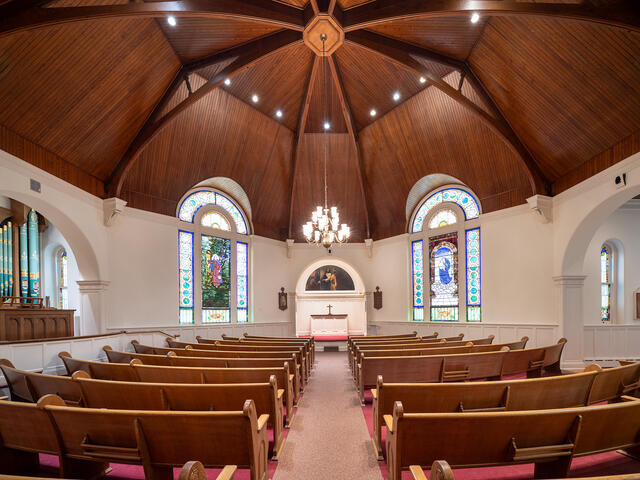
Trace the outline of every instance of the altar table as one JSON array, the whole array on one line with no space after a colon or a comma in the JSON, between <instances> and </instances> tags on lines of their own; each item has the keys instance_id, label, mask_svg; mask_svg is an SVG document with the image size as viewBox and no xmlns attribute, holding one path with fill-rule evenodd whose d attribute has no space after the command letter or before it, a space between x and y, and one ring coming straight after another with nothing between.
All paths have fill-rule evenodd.
<instances>
[{"instance_id":1,"label":"altar table","mask_svg":"<svg viewBox=\"0 0 640 480\"><path fill-rule=\"evenodd\" d=\"M348 314L323 314L321 315L311 315L311 336L320 335L348 335Z\"/></svg>"}]
</instances>

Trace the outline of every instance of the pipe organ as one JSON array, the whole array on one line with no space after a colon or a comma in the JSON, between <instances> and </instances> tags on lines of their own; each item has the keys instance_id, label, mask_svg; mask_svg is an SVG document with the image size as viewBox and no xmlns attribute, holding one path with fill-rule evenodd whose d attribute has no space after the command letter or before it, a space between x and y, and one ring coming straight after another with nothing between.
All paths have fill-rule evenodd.
<instances>
[{"instance_id":1,"label":"pipe organ","mask_svg":"<svg viewBox=\"0 0 640 480\"><path fill-rule=\"evenodd\" d=\"M7 218L0 217L0 342L22 340L63 337L74 336L74 310L61 310L44 307L41 296L40 249L39 226L38 215L33 209L29 210L20 204L15 213L6 209L2 212L11 215Z\"/></svg>"}]
</instances>

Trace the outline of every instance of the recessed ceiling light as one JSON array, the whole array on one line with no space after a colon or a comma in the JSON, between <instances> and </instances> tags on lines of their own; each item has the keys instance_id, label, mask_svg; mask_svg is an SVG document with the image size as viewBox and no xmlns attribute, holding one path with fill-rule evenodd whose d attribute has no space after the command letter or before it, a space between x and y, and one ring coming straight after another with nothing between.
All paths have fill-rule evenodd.
<instances>
[{"instance_id":1,"label":"recessed ceiling light","mask_svg":"<svg viewBox=\"0 0 640 480\"><path fill-rule=\"evenodd\" d=\"M281 118L282 118L283 114L283 112L282 111L278 109L275 113L276 117Z\"/></svg>"},{"instance_id":2,"label":"recessed ceiling light","mask_svg":"<svg viewBox=\"0 0 640 480\"><path fill-rule=\"evenodd\" d=\"M473 12L470 19L471 23L475 23L474 24L478 22L480 17L479 13L475 12Z\"/></svg>"},{"instance_id":3,"label":"recessed ceiling light","mask_svg":"<svg viewBox=\"0 0 640 480\"><path fill-rule=\"evenodd\" d=\"M398 101L400 98L401 97L400 92L396 91L397 92L394 92L392 97L394 101Z\"/></svg>"},{"instance_id":4,"label":"recessed ceiling light","mask_svg":"<svg viewBox=\"0 0 640 480\"><path fill-rule=\"evenodd\" d=\"M325 121L323 125L324 129L325 130L329 130L331 126L330 123Z\"/></svg>"},{"instance_id":5,"label":"recessed ceiling light","mask_svg":"<svg viewBox=\"0 0 640 480\"><path fill-rule=\"evenodd\" d=\"M175 17L174 16L171 16L167 17L167 23L171 26L176 26L177 22Z\"/></svg>"},{"instance_id":6,"label":"recessed ceiling light","mask_svg":"<svg viewBox=\"0 0 640 480\"><path fill-rule=\"evenodd\" d=\"M253 94L252 96L252 100L255 104L256 103L259 101L259 98L257 94Z\"/></svg>"},{"instance_id":7,"label":"recessed ceiling light","mask_svg":"<svg viewBox=\"0 0 640 480\"><path fill-rule=\"evenodd\" d=\"M426 83L426 78L422 76L419 79L420 83L422 84Z\"/></svg>"},{"instance_id":8,"label":"recessed ceiling light","mask_svg":"<svg viewBox=\"0 0 640 480\"><path fill-rule=\"evenodd\" d=\"M224 83L227 87L228 86L232 83L231 82L230 78L226 78L224 81Z\"/></svg>"},{"instance_id":9,"label":"recessed ceiling light","mask_svg":"<svg viewBox=\"0 0 640 480\"><path fill-rule=\"evenodd\" d=\"M377 111L375 109L371 109L369 113L370 113L370 117L371 115L372 117L377 115Z\"/></svg>"}]
</instances>

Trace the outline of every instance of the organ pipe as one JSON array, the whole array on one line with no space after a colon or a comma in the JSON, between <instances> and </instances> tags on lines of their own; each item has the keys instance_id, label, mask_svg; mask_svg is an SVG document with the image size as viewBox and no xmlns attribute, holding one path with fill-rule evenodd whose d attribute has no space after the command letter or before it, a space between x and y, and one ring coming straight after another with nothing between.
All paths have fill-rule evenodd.
<instances>
[{"instance_id":1,"label":"organ pipe","mask_svg":"<svg viewBox=\"0 0 640 480\"><path fill-rule=\"evenodd\" d=\"M29 293L29 278L28 251L28 239L27 222L20 226L20 275L20 297L27 297Z\"/></svg>"},{"instance_id":2,"label":"organ pipe","mask_svg":"<svg viewBox=\"0 0 640 480\"><path fill-rule=\"evenodd\" d=\"M28 296L33 297L39 297L40 293L39 257L38 221L37 213L32 209L28 216L28 255L29 281Z\"/></svg>"}]
</instances>

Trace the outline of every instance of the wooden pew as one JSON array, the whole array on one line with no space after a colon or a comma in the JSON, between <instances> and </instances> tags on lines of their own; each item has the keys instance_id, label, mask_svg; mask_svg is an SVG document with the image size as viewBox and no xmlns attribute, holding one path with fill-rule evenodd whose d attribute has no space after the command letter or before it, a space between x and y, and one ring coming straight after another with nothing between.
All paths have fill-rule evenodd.
<instances>
[{"instance_id":1,"label":"wooden pew","mask_svg":"<svg viewBox=\"0 0 640 480\"><path fill-rule=\"evenodd\" d=\"M12 401L23 401L35 403L38 399L47 394L53 393L61 397L67 405L74 406L81 406L82 402L82 396L80 388L71 378L66 376L50 375L16 369L9 361L4 359L0 361L0 367L8 383Z\"/></svg>"},{"instance_id":2,"label":"wooden pew","mask_svg":"<svg viewBox=\"0 0 640 480\"><path fill-rule=\"evenodd\" d=\"M350 344L353 340L370 339L384 339L407 338L417 337L417 331L412 331L414 332L403 334L382 335L360 336L349 335L347 340ZM437 332L433 335L437 336Z\"/></svg>"},{"instance_id":3,"label":"wooden pew","mask_svg":"<svg viewBox=\"0 0 640 480\"><path fill-rule=\"evenodd\" d=\"M408 469L410 465L430 465L439 458L447 458L453 467L471 467L535 463L535 478L567 477L573 457L619 449L636 448L640 443L638 432L640 428L640 400L627 398L621 403L577 408L523 411L467 413L405 413L401 402L395 402L393 416L384 416L388 459L388 480L397 480L401 479L401 471Z\"/></svg>"},{"instance_id":4,"label":"wooden pew","mask_svg":"<svg viewBox=\"0 0 640 480\"><path fill-rule=\"evenodd\" d=\"M267 464L268 448L267 427L268 415L257 416L253 400L247 400L241 411L218 411L196 412L124 410L115 410L67 407L60 398L59 403L50 402L44 408L55 425L61 442L65 457L143 465L147 480L173 480L173 467L181 466L191 458L197 458L205 467L218 468L231 464L251 470L251 480L268 480Z\"/></svg>"},{"instance_id":5,"label":"wooden pew","mask_svg":"<svg viewBox=\"0 0 640 480\"><path fill-rule=\"evenodd\" d=\"M185 464L181 470L179 475L178 480L207 480L207 475L204 467L200 462L194 461L190 461ZM41 477L10 475L0 474L0 480L62 480L56 477ZM222 470L215 480L232 480L238 467L234 465L227 465Z\"/></svg>"},{"instance_id":6,"label":"wooden pew","mask_svg":"<svg viewBox=\"0 0 640 480\"><path fill-rule=\"evenodd\" d=\"M470 340L463 345L459 345L457 341L453 346L449 343L422 345L413 348L399 347L387 347L376 349L358 348L353 358L354 365L360 363L361 357L366 355L367 357L400 356L414 356L427 355L488 352L501 350L503 347L507 347L511 350L520 350L525 348L528 339L525 335L520 341L500 344L475 344ZM493 335L489 338L493 339Z\"/></svg>"},{"instance_id":7,"label":"wooden pew","mask_svg":"<svg viewBox=\"0 0 640 480\"><path fill-rule=\"evenodd\" d=\"M285 426L290 427L295 414L292 380L289 375L288 365L284 364L280 367L267 367L246 369L242 368L166 367L141 364L138 360L131 361L131 366L135 373L137 381L149 383L212 384L262 383L267 382L272 375L276 376L277 385L285 386L284 403L286 407Z\"/></svg>"},{"instance_id":8,"label":"wooden pew","mask_svg":"<svg viewBox=\"0 0 640 480\"><path fill-rule=\"evenodd\" d=\"M356 345L349 351L349 355L352 366L357 365L357 358L359 353L377 350L402 350L416 348L424 349L431 348L439 348L461 346L468 346L469 344L478 345L491 345L494 339L494 335L490 335L485 338L464 341L462 340L448 341L443 338L433 341L430 340L417 342L410 344L374 344ZM519 341L504 345L514 345L519 346ZM523 342L524 338L520 341ZM526 341L524 343L526 346Z\"/></svg>"},{"instance_id":9,"label":"wooden pew","mask_svg":"<svg viewBox=\"0 0 640 480\"><path fill-rule=\"evenodd\" d=\"M161 410L184 411L227 411L240 410L247 399L253 399L258 416L265 414L269 415L268 425L272 427L274 440L270 444L270 453L275 461L284 443L283 424L283 411L284 389L278 389L276 377L272 375L267 383L201 384L174 384L164 383L118 382L85 378L81 376L74 377L81 390L86 407L125 410Z\"/></svg>"},{"instance_id":10,"label":"wooden pew","mask_svg":"<svg viewBox=\"0 0 640 480\"><path fill-rule=\"evenodd\" d=\"M267 351L269 352L248 350L250 351L230 350L220 349L214 346L205 346L204 344L202 349L187 348L171 348L142 345L135 340L131 342L136 353L154 354L165 355L172 352L179 356L227 358L255 358L288 359L295 355L301 383L300 388L302 391L308 380L309 371L307 367L305 358L301 351L297 350Z\"/></svg>"},{"instance_id":11,"label":"wooden pew","mask_svg":"<svg viewBox=\"0 0 640 480\"><path fill-rule=\"evenodd\" d=\"M433 462L430 472L430 480L455 480L454 472L446 461L438 460ZM580 480L640 480L640 473L634 474L610 475L594 477L579 477ZM421 467L417 465L413 465L408 468L414 480L427 480L427 477ZM577 477L569 477L576 480L579 478Z\"/></svg>"},{"instance_id":12,"label":"wooden pew","mask_svg":"<svg viewBox=\"0 0 640 480\"><path fill-rule=\"evenodd\" d=\"M590 389L598 373L593 368L584 373L533 379L480 382L446 383L385 383L382 376L378 376L376 388L371 391L373 398L373 443L379 459L383 460L381 436L384 415L391 415L396 401L402 402L405 413L442 413L492 411L532 410L575 407L587 405Z\"/></svg>"},{"instance_id":13,"label":"wooden pew","mask_svg":"<svg viewBox=\"0 0 640 480\"><path fill-rule=\"evenodd\" d=\"M130 365L94 361L90 361L73 358L69 353L64 351L57 354L62 361L70 377L76 371L81 370L87 372L91 378L96 378L120 381L137 381L135 371L128 366Z\"/></svg>"},{"instance_id":14,"label":"wooden pew","mask_svg":"<svg viewBox=\"0 0 640 480\"><path fill-rule=\"evenodd\" d=\"M528 377L542 376L543 370L555 374L561 374L560 365L560 358L567 340L562 338L554 345L530 349L510 351L505 360L503 367L502 376L516 374L526 372Z\"/></svg>"},{"instance_id":15,"label":"wooden pew","mask_svg":"<svg viewBox=\"0 0 640 480\"><path fill-rule=\"evenodd\" d=\"M198 336L196 336L197 343L189 342L179 342L171 339L167 339L167 343L169 347L185 348L188 346L194 349L211 349L217 346L236 345L245 346L251 348L244 348L241 350L261 351L261 349L252 347L278 347L286 351L300 348L305 359L305 363L310 373L313 366L315 357L315 348L311 349L310 343L302 341L262 341L241 339L239 340L219 340L209 339Z\"/></svg>"},{"instance_id":16,"label":"wooden pew","mask_svg":"<svg viewBox=\"0 0 640 480\"><path fill-rule=\"evenodd\" d=\"M375 385L379 374L393 382L426 382L433 383L457 381L465 381L481 379L494 379L500 377L505 356L508 352L507 348L503 346L504 350L496 352L444 355L403 357L363 357L357 369L357 380L358 390L361 402L364 406L364 388Z\"/></svg>"},{"instance_id":17,"label":"wooden pew","mask_svg":"<svg viewBox=\"0 0 640 480\"><path fill-rule=\"evenodd\" d=\"M597 376L589 395L588 404L593 404L617 399L622 395L637 395L640 388L640 362L624 362L623 366L604 369L597 368L600 372Z\"/></svg>"},{"instance_id":18,"label":"wooden pew","mask_svg":"<svg viewBox=\"0 0 640 480\"><path fill-rule=\"evenodd\" d=\"M276 355L277 358L238 358L232 353L227 358L207 357L196 356L198 357L179 356L175 354L174 350L168 350L167 354L145 354L115 351L108 345L103 347L109 361L116 363L129 363L134 359L140 359L143 364L165 366L200 367L229 368L246 368L279 367L284 363L288 364L292 381L294 405L296 405L300 397L302 389L302 382L299 365L293 355L289 358ZM211 352L215 356L218 352Z\"/></svg>"},{"instance_id":19,"label":"wooden pew","mask_svg":"<svg viewBox=\"0 0 640 480\"><path fill-rule=\"evenodd\" d=\"M57 431L45 409L50 400L48 396L35 403L31 403L7 401L0 401L0 472L19 475L33 473L39 469L39 461L38 452L56 456L59 458L60 476L71 478L91 478L102 475L109 466L103 459L90 459L94 461L65 456ZM58 403L65 404L60 398Z\"/></svg>"},{"instance_id":20,"label":"wooden pew","mask_svg":"<svg viewBox=\"0 0 640 480\"><path fill-rule=\"evenodd\" d=\"M239 343L241 344L246 343L254 345L262 345L267 346L271 345L278 346L296 345L303 346L306 354L309 358L312 367L315 360L315 341L308 338L297 338L279 339L273 338L269 339L251 338L241 337L243 338L232 338L222 334L222 340L215 340L209 339L199 336L195 337L198 343L209 343L217 341L223 343Z\"/></svg>"}]
</instances>

